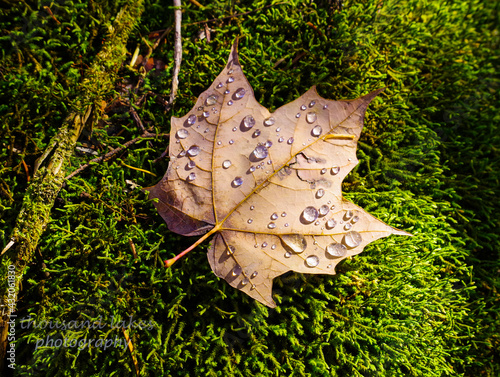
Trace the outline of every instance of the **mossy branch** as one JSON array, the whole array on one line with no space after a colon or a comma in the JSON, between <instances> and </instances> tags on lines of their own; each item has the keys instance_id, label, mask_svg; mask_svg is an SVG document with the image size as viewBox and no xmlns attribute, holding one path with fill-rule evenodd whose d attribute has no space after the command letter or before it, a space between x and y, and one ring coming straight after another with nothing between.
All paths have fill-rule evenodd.
<instances>
[{"instance_id":1,"label":"mossy branch","mask_svg":"<svg viewBox=\"0 0 500 377\"><path fill-rule=\"evenodd\" d=\"M53 205L65 180L67 165L83 128L90 125L91 119L97 120L100 116L98 103L114 88L116 75L126 56L126 44L130 33L143 11L142 0L131 3L123 8L110 28L106 43L87 72L79 90L81 94L72 106L73 110L65 119L59 131L50 141L46 150L37 162L37 169L24 197L22 207L18 217L9 243L2 253L1 260L1 273L4 277L8 275L9 266L15 266L15 279L10 286L11 297L9 302L7 279L3 279L0 288L0 293L4 310L2 312L0 342L0 370L3 370L6 350L9 319L15 308L15 300L12 300L12 288L14 288L16 298L18 293L23 274L35 254L35 250L48 223Z\"/></svg>"}]
</instances>

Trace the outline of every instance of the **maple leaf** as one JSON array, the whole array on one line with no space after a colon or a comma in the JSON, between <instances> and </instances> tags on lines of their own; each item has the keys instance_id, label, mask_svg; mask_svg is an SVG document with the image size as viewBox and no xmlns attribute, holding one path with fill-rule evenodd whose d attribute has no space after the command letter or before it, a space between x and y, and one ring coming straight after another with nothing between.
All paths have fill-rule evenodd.
<instances>
[{"instance_id":1,"label":"maple leaf","mask_svg":"<svg viewBox=\"0 0 500 377\"><path fill-rule=\"evenodd\" d=\"M334 268L343 259L360 253L368 243L391 234L410 235L406 232L392 228L342 197L341 186L343 179L357 163L356 147L363 125L364 114L370 102L383 88L355 100L332 101L320 97L314 87L297 99L271 113L257 101L240 65L235 41L227 65L208 90L200 95L194 108L182 118L173 117L169 145L170 164L163 179L150 189L150 198L159 198L155 205L171 231L188 236L206 234L181 256L215 233L208 252L209 262L215 274L224 279L231 285L271 308L277 306L272 298L272 283L274 278L290 270L305 273L335 274ZM180 255L164 263L168 268Z\"/></svg>"}]
</instances>

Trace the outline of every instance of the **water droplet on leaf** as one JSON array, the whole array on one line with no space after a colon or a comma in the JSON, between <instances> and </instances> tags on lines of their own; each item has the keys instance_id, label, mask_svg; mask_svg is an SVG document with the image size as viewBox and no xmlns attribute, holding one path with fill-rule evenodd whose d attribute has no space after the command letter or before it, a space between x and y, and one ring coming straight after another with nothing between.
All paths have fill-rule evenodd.
<instances>
[{"instance_id":1,"label":"water droplet on leaf","mask_svg":"<svg viewBox=\"0 0 500 377\"><path fill-rule=\"evenodd\" d=\"M309 107L313 107L316 103L314 100L309 103Z\"/></svg>"},{"instance_id":2,"label":"water droplet on leaf","mask_svg":"<svg viewBox=\"0 0 500 377\"><path fill-rule=\"evenodd\" d=\"M331 168L331 174L334 175L338 174L340 170L340 167L339 166L335 166Z\"/></svg>"},{"instance_id":3,"label":"water droplet on leaf","mask_svg":"<svg viewBox=\"0 0 500 377\"><path fill-rule=\"evenodd\" d=\"M248 130L248 129L252 128L255 124L255 120L252 115L248 115L244 117L243 122L243 127Z\"/></svg>"},{"instance_id":4,"label":"water droplet on leaf","mask_svg":"<svg viewBox=\"0 0 500 377\"><path fill-rule=\"evenodd\" d=\"M313 255L306 258L305 263L308 267L315 267L319 265L319 259L317 256Z\"/></svg>"},{"instance_id":5,"label":"water droplet on leaf","mask_svg":"<svg viewBox=\"0 0 500 377\"><path fill-rule=\"evenodd\" d=\"M294 138L292 137L290 137L287 142L288 145L289 143L289 145L293 143L294 142Z\"/></svg>"},{"instance_id":6,"label":"water droplet on leaf","mask_svg":"<svg viewBox=\"0 0 500 377\"><path fill-rule=\"evenodd\" d=\"M268 224L268 228L271 229L272 229L276 228L276 224L272 222Z\"/></svg>"},{"instance_id":7,"label":"water droplet on leaf","mask_svg":"<svg viewBox=\"0 0 500 377\"><path fill-rule=\"evenodd\" d=\"M258 145L254 150L252 153L255 158L259 160L261 160L267 157L268 155L268 151L265 145Z\"/></svg>"},{"instance_id":8,"label":"water droplet on leaf","mask_svg":"<svg viewBox=\"0 0 500 377\"><path fill-rule=\"evenodd\" d=\"M242 269L240 265L236 265L233 269L232 271L232 275L234 276L238 276L242 273Z\"/></svg>"},{"instance_id":9,"label":"water droplet on leaf","mask_svg":"<svg viewBox=\"0 0 500 377\"><path fill-rule=\"evenodd\" d=\"M336 225L336 221L333 219L329 219L326 223L326 227L329 229L331 229L335 227Z\"/></svg>"},{"instance_id":10,"label":"water droplet on leaf","mask_svg":"<svg viewBox=\"0 0 500 377\"><path fill-rule=\"evenodd\" d=\"M253 137L257 137L260 136L261 132L261 131L257 129L257 130L254 131L253 136Z\"/></svg>"},{"instance_id":11,"label":"water droplet on leaf","mask_svg":"<svg viewBox=\"0 0 500 377\"><path fill-rule=\"evenodd\" d=\"M320 136L322 132L322 127L318 125L314 127L311 131L311 135L315 136L316 137Z\"/></svg>"},{"instance_id":12,"label":"water droplet on leaf","mask_svg":"<svg viewBox=\"0 0 500 377\"><path fill-rule=\"evenodd\" d=\"M234 95L236 99L240 99L244 97L245 93L246 92L244 88L241 88L237 89L237 90Z\"/></svg>"},{"instance_id":13,"label":"water droplet on leaf","mask_svg":"<svg viewBox=\"0 0 500 377\"><path fill-rule=\"evenodd\" d=\"M206 107L207 106L211 106L215 104L217 102L217 98L219 98L215 95L212 95L208 97L207 98L205 102Z\"/></svg>"},{"instance_id":14,"label":"water droplet on leaf","mask_svg":"<svg viewBox=\"0 0 500 377\"><path fill-rule=\"evenodd\" d=\"M192 181L196 179L196 175L193 171L193 173L190 173L187 178L188 181Z\"/></svg>"},{"instance_id":15,"label":"water droplet on leaf","mask_svg":"<svg viewBox=\"0 0 500 377\"><path fill-rule=\"evenodd\" d=\"M352 232L348 232L344 237L344 241L347 246L353 248L359 246L362 241L362 237L361 236L358 232L354 231L350 231Z\"/></svg>"},{"instance_id":16,"label":"water droplet on leaf","mask_svg":"<svg viewBox=\"0 0 500 377\"><path fill-rule=\"evenodd\" d=\"M196 115L190 115L187 120L188 125L193 125L196 121L197 118Z\"/></svg>"},{"instance_id":17,"label":"water droplet on leaf","mask_svg":"<svg viewBox=\"0 0 500 377\"><path fill-rule=\"evenodd\" d=\"M350 230L352 226L350 223L346 223L348 224L345 224L344 229L346 230Z\"/></svg>"},{"instance_id":18,"label":"water droplet on leaf","mask_svg":"<svg viewBox=\"0 0 500 377\"><path fill-rule=\"evenodd\" d=\"M230 76L232 77L229 77L227 81L230 83L234 82L234 77Z\"/></svg>"},{"instance_id":19,"label":"water droplet on leaf","mask_svg":"<svg viewBox=\"0 0 500 377\"><path fill-rule=\"evenodd\" d=\"M201 149L196 145L192 145L187 151L187 155L191 156L189 157L194 157L198 155Z\"/></svg>"},{"instance_id":20,"label":"water droplet on leaf","mask_svg":"<svg viewBox=\"0 0 500 377\"><path fill-rule=\"evenodd\" d=\"M222 163L222 167L225 169L229 168L232 164L230 160L226 160Z\"/></svg>"},{"instance_id":21,"label":"water droplet on leaf","mask_svg":"<svg viewBox=\"0 0 500 377\"><path fill-rule=\"evenodd\" d=\"M353 212L350 210L348 210L345 214L345 216L344 216L346 220L351 219L349 218L353 217Z\"/></svg>"},{"instance_id":22,"label":"water droplet on leaf","mask_svg":"<svg viewBox=\"0 0 500 377\"><path fill-rule=\"evenodd\" d=\"M238 187L242 185L243 181L244 180L240 177L236 177L233 181L232 184L234 187Z\"/></svg>"},{"instance_id":23,"label":"water droplet on leaf","mask_svg":"<svg viewBox=\"0 0 500 377\"><path fill-rule=\"evenodd\" d=\"M318 218L319 214L316 208L315 208L311 206L307 206L302 213L302 218L305 222L309 223L313 222Z\"/></svg>"},{"instance_id":24,"label":"water droplet on leaf","mask_svg":"<svg viewBox=\"0 0 500 377\"><path fill-rule=\"evenodd\" d=\"M341 257L345 255L347 251L347 249L343 244L339 243L332 243L326 247L326 251L330 256L335 257Z\"/></svg>"},{"instance_id":25,"label":"water droplet on leaf","mask_svg":"<svg viewBox=\"0 0 500 377\"><path fill-rule=\"evenodd\" d=\"M266 119L265 119L263 123L264 123L265 126L271 126L275 124L275 119L274 117L270 117Z\"/></svg>"},{"instance_id":26,"label":"water droplet on leaf","mask_svg":"<svg viewBox=\"0 0 500 377\"><path fill-rule=\"evenodd\" d=\"M306 121L310 124L314 123L317 119L317 117L316 113L310 112L306 115Z\"/></svg>"},{"instance_id":27,"label":"water droplet on leaf","mask_svg":"<svg viewBox=\"0 0 500 377\"><path fill-rule=\"evenodd\" d=\"M270 218L272 219L270 220L276 220L278 218L278 214L277 213L273 213Z\"/></svg>"},{"instance_id":28,"label":"water droplet on leaf","mask_svg":"<svg viewBox=\"0 0 500 377\"><path fill-rule=\"evenodd\" d=\"M287 234L281 236L281 239L285 246L292 250L295 253L302 253L307 247L307 242L305 238L301 235L299 234Z\"/></svg>"},{"instance_id":29,"label":"water droplet on leaf","mask_svg":"<svg viewBox=\"0 0 500 377\"><path fill-rule=\"evenodd\" d=\"M185 129L179 129L176 134L177 138L181 139L185 139L189 134L189 132Z\"/></svg>"},{"instance_id":30,"label":"water droplet on leaf","mask_svg":"<svg viewBox=\"0 0 500 377\"><path fill-rule=\"evenodd\" d=\"M319 209L319 215L321 216L325 216L330 211L328 206L326 205L322 205Z\"/></svg>"},{"instance_id":31,"label":"water droplet on leaf","mask_svg":"<svg viewBox=\"0 0 500 377\"><path fill-rule=\"evenodd\" d=\"M358 216L354 216L351 221L353 222L351 223L357 223L359 221L359 217Z\"/></svg>"}]
</instances>

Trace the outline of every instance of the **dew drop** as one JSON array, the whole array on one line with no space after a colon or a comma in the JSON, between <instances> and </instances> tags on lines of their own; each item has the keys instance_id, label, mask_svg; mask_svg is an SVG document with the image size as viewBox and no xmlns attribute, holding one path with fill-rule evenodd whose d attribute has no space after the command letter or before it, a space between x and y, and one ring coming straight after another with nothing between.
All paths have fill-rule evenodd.
<instances>
[{"instance_id":1,"label":"dew drop","mask_svg":"<svg viewBox=\"0 0 500 377\"><path fill-rule=\"evenodd\" d=\"M313 107L316 103L314 100L309 103L309 107Z\"/></svg>"},{"instance_id":2,"label":"dew drop","mask_svg":"<svg viewBox=\"0 0 500 377\"><path fill-rule=\"evenodd\" d=\"M228 90L225 90L224 94L226 94L226 95L230 93L230 90L226 89Z\"/></svg>"},{"instance_id":3,"label":"dew drop","mask_svg":"<svg viewBox=\"0 0 500 377\"><path fill-rule=\"evenodd\" d=\"M289 234L285 235L282 235L281 238L284 245L290 249L295 253L302 253L307 247L307 242L305 238L301 235L299 234Z\"/></svg>"},{"instance_id":4,"label":"dew drop","mask_svg":"<svg viewBox=\"0 0 500 377\"><path fill-rule=\"evenodd\" d=\"M256 169L255 166L252 165L249 169L249 171L253 173Z\"/></svg>"},{"instance_id":5,"label":"dew drop","mask_svg":"<svg viewBox=\"0 0 500 377\"><path fill-rule=\"evenodd\" d=\"M187 155L191 157L195 157L196 156L200 153L200 147L196 146L198 145L192 145L187 151Z\"/></svg>"},{"instance_id":6,"label":"dew drop","mask_svg":"<svg viewBox=\"0 0 500 377\"><path fill-rule=\"evenodd\" d=\"M287 144L291 145L294 141L294 138L292 137L290 137L287 142Z\"/></svg>"},{"instance_id":7,"label":"dew drop","mask_svg":"<svg viewBox=\"0 0 500 377\"><path fill-rule=\"evenodd\" d=\"M326 170L328 169L324 168L322 169L321 170L321 174L324 174L328 171Z\"/></svg>"},{"instance_id":8,"label":"dew drop","mask_svg":"<svg viewBox=\"0 0 500 377\"><path fill-rule=\"evenodd\" d=\"M279 126L277 129L276 127L276 132L280 132L281 130L281 129Z\"/></svg>"},{"instance_id":9,"label":"dew drop","mask_svg":"<svg viewBox=\"0 0 500 377\"><path fill-rule=\"evenodd\" d=\"M260 136L261 132L261 131L257 129L257 130L254 131L253 136L253 137L257 137Z\"/></svg>"},{"instance_id":10,"label":"dew drop","mask_svg":"<svg viewBox=\"0 0 500 377\"><path fill-rule=\"evenodd\" d=\"M284 226L287 227L290 225L287 223L285 223Z\"/></svg>"},{"instance_id":11,"label":"dew drop","mask_svg":"<svg viewBox=\"0 0 500 377\"><path fill-rule=\"evenodd\" d=\"M179 129L176 134L177 138L181 139L185 139L189 134L189 132L185 129Z\"/></svg>"},{"instance_id":12,"label":"dew drop","mask_svg":"<svg viewBox=\"0 0 500 377\"><path fill-rule=\"evenodd\" d=\"M273 117L268 117L270 118L266 118L263 123L264 123L265 126L271 126L275 124L275 118Z\"/></svg>"},{"instance_id":13,"label":"dew drop","mask_svg":"<svg viewBox=\"0 0 500 377\"><path fill-rule=\"evenodd\" d=\"M324 196L325 192L325 190L321 188L317 190L316 194L316 198L320 198Z\"/></svg>"},{"instance_id":14,"label":"dew drop","mask_svg":"<svg viewBox=\"0 0 500 377\"><path fill-rule=\"evenodd\" d=\"M227 81L230 83L234 82L234 77L230 76L232 77L229 77Z\"/></svg>"},{"instance_id":15,"label":"dew drop","mask_svg":"<svg viewBox=\"0 0 500 377\"><path fill-rule=\"evenodd\" d=\"M267 157L268 155L268 151L265 145L258 145L254 150L252 153L255 158L259 160L261 160Z\"/></svg>"},{"instance_id":16,"label":"dew drop","mask_svg":"<svg viewBox=\"0 0 500 377\"><path fill-rule=\"evenodd\" d=\"M330 243L326 248L326 252L332 257L341 257L345 255L347 251L347 249L344 244L338 243Z\"/></svg>"},{"instance_id":17,"label":"dew drop","mask_svg":"<svg viewBox=\"0 0 500 377\"><path fill-rule=\"evenodd\" d=\"M275 250L276 249L276 245L273 244L271 247L272 250Z\"/></svg>"},{"instance_id":18,"label":"dew drop","mask_svg":"<svg viewBox=\"0 0 500 377\"><path fill-rule=\"evenodd\" d=\"M217 140L217 145L221 145L222 143L223 142L219 140L218 142Z\"/></svg>"},{"instance_id":19,"label":"dew drop","mask_svg":"<svg viewBox=\"0 0 500 377\"><path fill-rule=\"evenodd\" d=\"M258 271L256 271L252 273L251 277L252 279L256 277L258 275Z\"/></svg>"},{"instance_id":20,"label":"dew drop","mask_svg":"<svg viewBox=\"0 0 500 377\"><path fill-rule=\"evenodd\" d=\"M251 128L255 125L255 120L252 115L248 115L244 117L243 122L243 127L247 130Z\"/></svg>"},{"instance_id":21,"label":"dew drop","mask_svg":"<svg viewBox=\"0 0 500 377\"><path fill-rule=\"evenodd\" d=\"M227 255L231 255L234 254L235 248L233 246L229 246L227 250L226 251Z\"/></svg>"},{"instance_id":22,"label":"dew drop","mask_svg":"<svg viewBox=\"0 0 500 377\"><path fill-rule=\"evenodd\" d=\"M247 220L247 223L250 224L253 222L253 218L252 220L251 218Z\"/></svg>"},{"instance_id":23,"label":"dew drop","mask_svg":"<svg viewBox=\"0 0 500 377\"><path fill-rule=\"evenodd\" d=\"M313 222L318 218L319 214L316 208L315 208L311 206L307 206L302 213L302 218L305 222L309 223Z\"/></svg>"},{"instance_id":24,"label":"dew drop","mask_svg":"<svg viewBox=\"0 0 500 377\"><path fill-rule=\"evenodd\" d=\"M272 164L272 160L268 160L267 163L269 165L271 165Z\"/></svg>"},{"instance_id":25,"label":"dew drop","mask_svg":"<svg viewBox=\"0 0 500 377\"><path fill-rule=\"evenodd\" d=\"M234 96L236 99L240 99L243 98L246 92L244 88L240 88L238 89L237 89L234 95Z\"/></svg>"},{"instance_id":26,"label":"dew drop","mask_svg":"<svg viewBox=\"0 0 500 377\"><path fill-rule=\"evenodd\" d=\"M305 110L307 109L306 105L302 105L300 109L304 111Z\"/></svg>"},{"instance_id":27,"label":"dew drop","mask_svg":"<svg viewBox=\"0 0 500 377\"><path fill-rule=\"evenodd\" d=\"M351 221L353 222L351 223L357 223L359 221L359 217L358 216L354 216Z\"/></svg>"},{"instance_id":28,"label":"dew drop","mask_svg":"<svg viewBox=\"0 0 500 377\"><path fill-rule=\"evenodd\" d=\"M222 166L224 169L228 169L232 164L230 160L225 160L224 162L223 160Z\"/></svg>"},{"instance_id":29,"label":"dew drop","mask_svg":"<svg viewBox=\"0 0 500 377\"><path fill-rule=\"evenodd\" d=\"M313 224L317 226L320 225L320 221L317 221ZM317 244L316 242L315 244Z\"/></svg>"},{"instance_id":30,"label":"dew drop","mask_svg":"<svg viewBox=\"0 0 500 377\"><path fill-rule=\"evenodd\" d=\"M207 106L211 106L215 104L217 102L218 96L214 95L208 96L205 102L206 107Z\"/></svg>"},{"instance_id":31,"label":"dew drop","mask_svg":"<svg viewBox=\"0 0 500 377\"><path fill-rule=\"evenodd\" d=\"M302 114L298 113L296 114L296 118L300 118L300 115Z\"/></svg>"},{"instance_id":32,"label":"dew drop","mask_svg":"<svg viewBox=\"0 0 500 377\"><path fill-rule=\"evenodd\" d=\"M351 223L346 223L344 227L345 230L350 230L352 226Z\"/></svg>"},{"instance_id":33,"label":"dew drop","mask_svg":"<svg viewBox=\"0 0 500 377\"><path fill-rule=\"evenodd\" d=\"M270 148L273 144L269 139L267 142L266 140L265 146L266 148Z\"/></svg>"},{"instance_id":34,"label":"dew drop","mask_svg":"<svg viewBox=\"0 0 500 377\"><path fill-rule=\"evenodd\" d=\"M336 209L335 208L335 205L333 205L329 208L332 210Z\"/></svg>"},{"instance_id":35,"label":"dew drop","mask_svg":"<svg viewBox=\"0 0 500 377\"><path fill-rule=\"evenodd\" d=\"M229 69L228 72L228 74L232 74L233 73L233 69Z\"/></svg>"},{"instance_id":36,"label":"dew drop","mask_svg":"<svg viewBox=\"0 0 500 377\"><path fill-rule=\"evenodd\" d=\"M321 135L322 131L322 127L318 125L314 127L311 131L311 135L317 137Z\"/></svg>"},{"instance_id":37,"label":"dew drop","mask_svg":"<svg viewBox=\"0 0 500 377\"><path fill-rule=\"evenodd\" d=\"M279 143L282 143L284 140L283 136L282 138L281 136L278 140Z\"/></svg>"},{"instance_id":38,"label":"dew drop","mask_svg":"<svg viewBox=\"0 0 500 377\"><path fill-rule=\"evenodd\" d=\"M335 166L331 168L331 174L334 175L338 174L340 170L340 167L339 166Z\"/></svg>"},{"instance_id":39,"label":"dew drop","mask_svg":"<svg viewBox=\"0 0 500 377\"><path fill-rule=\"evenodd\" d=\"M231 101L230 99L227 103L228 106L231 106L233 103L232 99Z\"/></svg>"},{"instance_id":40,"label":"dew drop","mask_svg":"<svg viewBox=\"0 0 500 377\"><path fill-rule=\"evenodd\" d=\"M353 212L350 210L348 210L345 214L345 216L344 216L346 220L347 220L353 217Z\"/></svg>"},{"instance_id":41,"label":"dew drop","mask_svg":"<svg viewBox=\"0 0 500 377\"><path fill-rule=\"evenodd\" d=\"M317 119L317 117L316 113L310 112L306 115L306 121L310 124L314 123Z\"/></svg>"},{"instance_id":42,"label":"dew drop","mask_svg":"<svg viewBox=\"0 0 500 377\"><path fill-rule=\"evenodd\" d=\"M284 255L285 258L290 258L292 254L290 252L286 252Z\"/></svg>"},{"instance_id":43,"label":"dew drop","mask_svg":"<svg viewBox=\"0 0 500 377\"><path fill-rule=\"evenodd\" d=\"M276 213L274 213L270 216L271 220L276 220L278 218L278 214Z\"/></svg>"},{"instance_id":44,"label":"dew drop","mask_svg":"<svg viewBox=\"0 0 500 377\"><path fill-rule=\"evenodd\" d=\"M287 216L286 212L283 212L281 215L281 217L286 217Z\"/></svg>"},{"instance_id":45,"label":"dew drop","mask_svg":"<svg viewBox=\"0 0 500 377\"><path fill-rule=\"evenodd\" d=\"M194 181L196 179L196 175L193 171L193 173L190 173L187 178L188 181Z\"/></svg>"},{"instance_id":46,"label":"dew drop","mask_svg":"<svg viewBox=\"0 0 500 377\"><path fill-rule=\"evenodd\" d=\"M184 150L180 152L178 156L181 157L187 156L186 155L187 152Z\"/></svg>"},{"instance_id":47,"label":"dew drop","mask_svg":"<svg viewBox=\"0 0 500 377\"><path fill-rule=\"evenodd\" d=\"M315 267L319 265L319 259L317 256L313 255L306 257L305 264L309 267Z\"/></svg>"},{"instance_id":48,"label":"dew drop","mask_svg":"<svg viewBox=\"0 0 500 377\"><path fill-rule=\"evenodd\" d=\"M258 248L259 246L260 245L256 244L255 243L254 248Z\"/></svg>"},{"instance_id":49,"label":"dew drop","mask_svg":"<svg viewBox=\"0 0 500 377\"><path fill-rule=\"evenodd\" d=\"M263 242L261 247L264 248L266 248L268 246L267 242Z\"/></svg>"},{"instance_id":50,"label":"dew drop","mask_svg":"<svg viewBox=\"0 0 500 377\"><path fill-rule=\"evenodd\" d=\"M238 187L242 185L243 181L244 180L240 177L236 177L232 182L233 187Z\"/></svg>"},{"instance_id":51,"label":"dew drop","mask_svg":"<svg viewBox=\"0 0 500 377\"><path fill-rule=\"evenodd\" d=\"M255 207L253 204L251 207L250 205L250 210L254 210L255 208Z\"/></svg>"},{"instance_id":52,"label":"dew drop","mask_svg":"<svg viewBox=\"0 0 500 377\"><path fill-rule=\"evenodd\" d=\"M362 241L362 237L361 236L358 232L354 231L349 231L344 237L344 241L347 246L353 248L359 246Z\"/></svg>"},{"instance_id":53,"label":"dew drop","mask_svg":"<svg viewBox=\"0 0 500 377\"><path fill-rule=\"evenodd\" d=\"M276 228L276 224L272 222L268 224L268 228L271 229L272 229Z\"/></svg>"},{"instance_id":54,"label":"dew drop","mask_svg":"<svg viewBox=\"0 0 500 377\"><path fill-rule=\"evenodd\" d=\"M328 107L328 105L324 105L323 108L325 111Z\"/></svg>"},{"instance_id":55,"label":"dew drop","mask_svg":"<svg viewBox=\"0 0 500 377\"><path fill-rule=\"evenodd\" d=\"M319 209L319 215L321 216L325 216L330 210L328 206L326 205L322 205Z\"/></svg>"},{"instance_id":56,"label":"dew drop","mask_svg":"<svg viewBox=\"0 0 500 377\"><path fill-rule=\"evenodd\" d=\"M202 117L208 118L210 114L208 111L204 111L202 115L204 116Z\"/></svg>"},{"instance_id":57,"label":"dew drop","mask_svg":"<svg viewBox=\"0 0 500 377\"><path fill-rule=\"evenodd\" d=\"M196 115L190 115L187 120L187 124L189 125L193 125L196 121L197 118Z\"/></svg>"},{"instance_id":58,"label":"dew drop","mask_svg":"<svg viewBox=\"0 0 500 377\"><path fill-rule=\"evenodd\" d=\"M229 144L231 145L234 144L234 140L230 139L232 140L229 140Z\"/></svg>"},{"instance_id":59,"label":"dew drop","mask_svg":"<svg viewBox=\"0 0 500 377\"><path fill-rule=\"evenodd\" d=\"M189 161L186 166L188 170L189 169L193 169L196 165L197 164L193 161Z\"/></svg>"},{"instance_id":60,"label":"dew drop","mask_svg":"<svg viewBox=\"0 0 500 377\"><path fill-rule=\"evenodd\" d=\"M233 269L232 271L232 275L234 276L238 276L242 273L242 269L240 265L236 265Z\"/></svg>"},{"instance_id":61,"label":"dew drop","mask_svg":"<svg viewBox=\"0 0 500 377\"><path fill-rule=\"evenodd\" d=\"M208 133L209 132L209 128L206 128L204 132L204 133Z\"/></svg>"},{"instance_id":62,"label":"dew drop","mask_svg":"<svg viewBox=\"0 0 500 377\"><path fill-rule=\"evenodd\" d=\"M237 131L237 127L233 127L232 131L235 132Z\"/></svg>"},{"instance_id":63,"label":"dew drop","mask_svg":"<svg viewBox=\"0 0 500 377\"><path fill-rule=\"evenodd\" d=\"M220 82L217 86L217 88L221 88L223 85L222 81L221 84Z\"/></svg>"},{"instance_id":64,"label":"dew drop","mask_svg":"<svg viewBox=\"0 0 500 377\"><path fill-rule=\"evenodd\" d=\"M242 286L244 286L248 284L249 282L249 280L246 276L243 280L242 278L241 285Z\"/></svg>"},{"instance_id":65,"label":"dew drop","mask_svg":"<svg viewBox=\"0 0 500 377\"><path fill-rule=\"evenodd\" d=\"M337 223L336 222L334 219L329 219L326 223L326 225L327 229L331 229L335 227Z\"/></svg>"}]
</instances>

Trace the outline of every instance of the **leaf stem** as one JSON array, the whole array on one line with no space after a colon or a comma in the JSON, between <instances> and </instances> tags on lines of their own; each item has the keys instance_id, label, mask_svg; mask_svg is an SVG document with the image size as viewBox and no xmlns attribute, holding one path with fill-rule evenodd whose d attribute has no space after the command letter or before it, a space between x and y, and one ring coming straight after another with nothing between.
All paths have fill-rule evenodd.
<instances>
[{"instance_id":1,"label":"leaf stem","mask_svg":"<svg viewBox=\"0 0 500 377\"><path fill-rule=\"evenodd\" d=\"M207 239L209 237L213 234L219 231L220 225L218 225L213 228L199 239L192 245L174 257L170 259L164 261L164 264L165 268L170 268L174 263L192 250Z\"/></svg>"}]
</instances>

